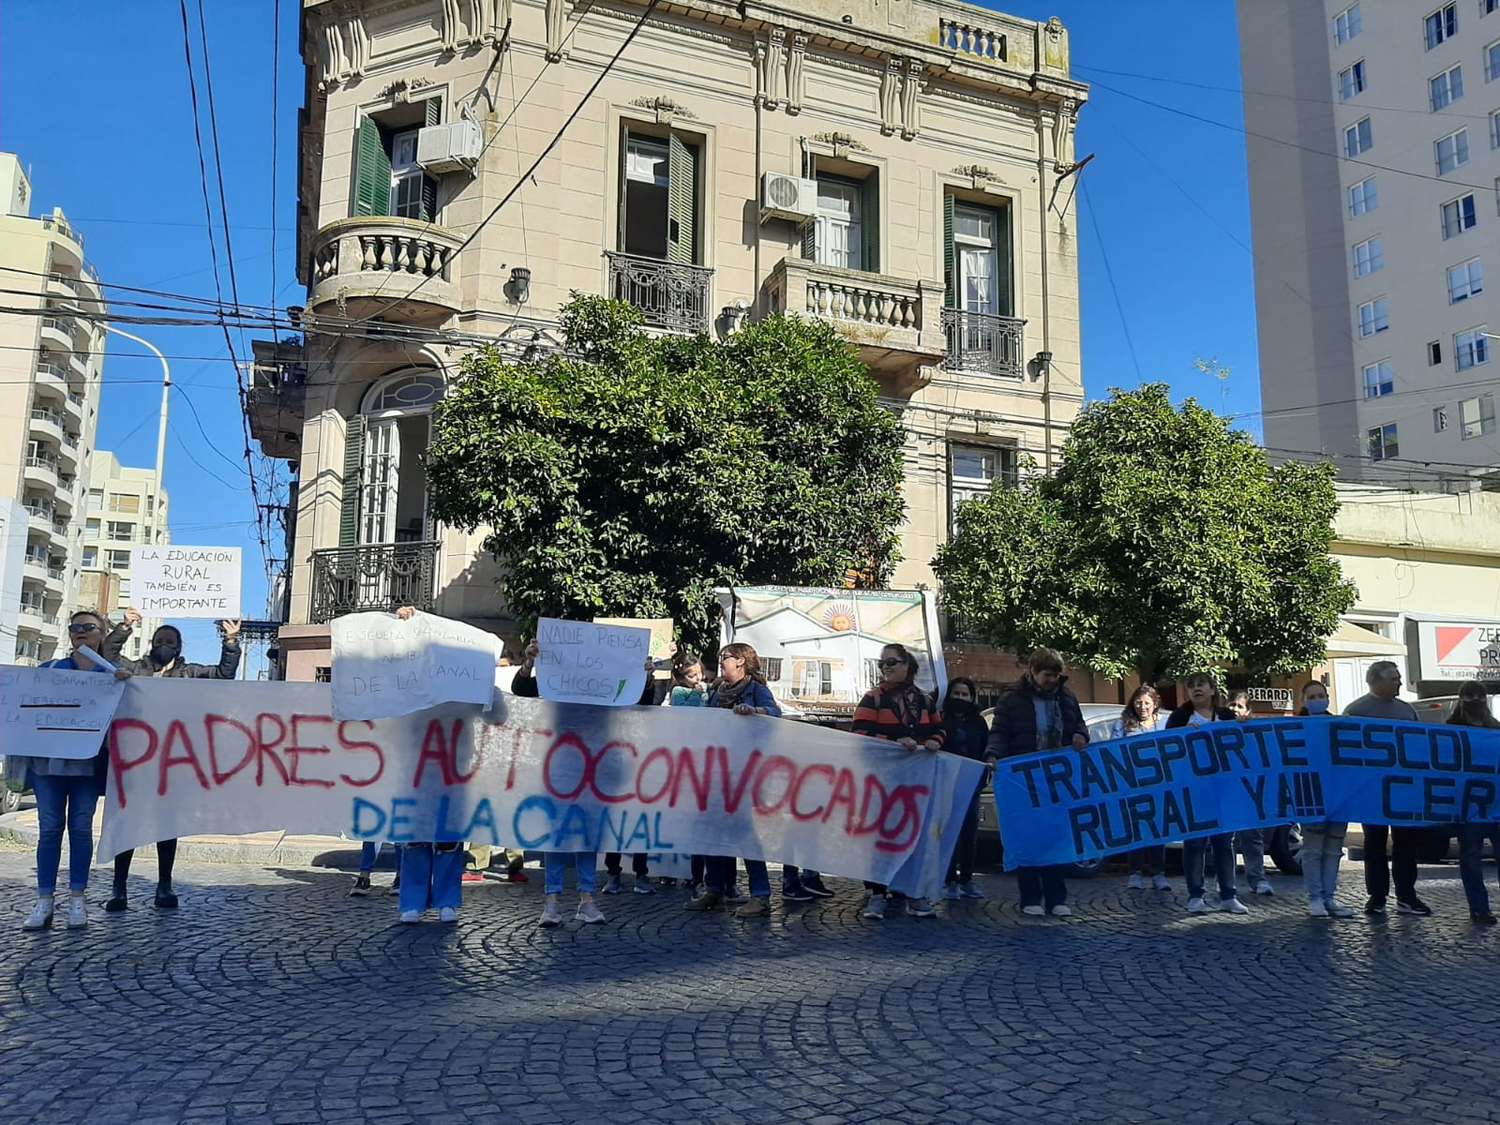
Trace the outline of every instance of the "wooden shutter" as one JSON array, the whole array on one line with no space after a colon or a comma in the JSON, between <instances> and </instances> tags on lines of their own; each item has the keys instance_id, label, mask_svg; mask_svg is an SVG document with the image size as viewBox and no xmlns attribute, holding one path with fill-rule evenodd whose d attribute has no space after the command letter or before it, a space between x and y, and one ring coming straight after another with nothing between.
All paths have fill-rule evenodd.
<instances>
[{"instance_id":1,"label":"wooden shutter","mask_svg":"<svg viewBox=\"0 0 1500 1125\"><path fill-rule=\"evenodd\" d=\"M429 223L436 222L438 186L437 180L430 176L424 175L422 184L421 213L422 220ZM442 103L440 97L430 97L423 102L424 116L424 126L431 127L441 124L441 114Z\"/></svg>"},{"instance_id":2,"label":"wooden shutter","mask_svg":"<svg viewBox=\"0 0 1500 1125\"><path fill-rule=\"evenodd\" d=\"M424 106L424 126L435 126L441 123L441 99L437 97L425 99Z\"/></svg>"},{"instance_id":3,"label":"wooden shutter","mask_svg":"<svg viewBox=\"0 0 1500 1125\"><path fill-rule=\"evenodd\" d=\"M631 136L629 127L622 127L618 168L617 217L617 249L622 253L627 250L627 174ZM611 292L612 297L617 296Z\"/></svg>"},{"instance_id":4,"label":"wooden shutter","mask_svg":"<svg viewBox=\"0 0 1500 1125\"><path fill-rule=\"evenodd\" d=\"M999 316L1012 317L1016 315L1013 287L1012 234L1011 230L1012 208L1008 205L994 209L996 269L998 284L995 307Z\"/></svg>"},{"instance_id":5,"label":"wooden shutter","mask_svg":"<svg viewBox=\"0 0 1500 1125\"><path fill-rule=\"evenodd\" d=\"M801 229L802 241L802 256L804 260L817 261L817 219L815 215L804 222Z\"/></svg>"},{"instance_id":6,"label":"wooden shutter","mask_svg":"<svg viewBox=\"0 0 1500 1125\"><path fill-rule=\"evenodd\" d=\"M685 143L674 133L669 137L669 163L667 245L667 260L674 263L695 264L696 162L694 150Z\"/></svg>"},{"instance_id":7,"label":"wooden shutter","mask_svg":"<svg viewBox=\"0 0 1500 1125\"><path fill-rule=\"evenodd\" d=\"M943 197L943 264L945 291L945 307L954 308L959 307L957 288L957 277L954 234L954 200L951 194L945 193Z\"/></svg>"},{"instance_id":8,"label":"wooden shutter","mask_svg":"<svg viewBox=\"0 0 1500 1125\"><path fill-rule=\"evenodd\" d=\"M359 523L362 467L363 463L365 420L362 415L356 415L346 420L342 499L340 515L339 543L342 548L356 546L359 541Z\"/></svg>"},{"instance_id":9,"label":"wooden shutter","mask_svg":"<svg viewBox=\"0 0 1500 1125\"><path fill-rule=\"evenodd\" d=\"M880 253L880 229L879 174L873 170L862 182L860 191L861 199L862 267L865 272L879 273L881 268Z\"/></svg>"},{"instance_id":10,"label":"wooden shutter","mask_svg":"<svg viewBox=\"0 0 1500 1125\"><path fill-rule=\"evenodd\" d=\"M357 133L354 215L389 215L392 169L389 155L386 151L378 127L370 117L361 120Z\"/></svg>"}]
</instances>

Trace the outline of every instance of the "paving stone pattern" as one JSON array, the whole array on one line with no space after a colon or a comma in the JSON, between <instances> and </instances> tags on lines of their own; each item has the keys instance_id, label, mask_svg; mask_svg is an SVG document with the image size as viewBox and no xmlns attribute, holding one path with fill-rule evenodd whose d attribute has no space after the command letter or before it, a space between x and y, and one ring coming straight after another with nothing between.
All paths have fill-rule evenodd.
<instances>
[{"instance_id":1,"label":"paving stone pattern","mask_svg":"<svg viewBox=\"0 0 1500 1125\"><path fill-rule=\"evenodd\" d=\"M346 899L349 877L332 871L190 866L181 870L182 909L166 914L149 906L149 848L139 858L131 913L104 915L104 872L96 872L93 924L85 931L23 934L18 927L33 898L30 856L0 850L0 1122L498 1122L755 1122L1229 1122L1500 1121L1500 1049L1495 1036L1500 935L1471 929L1453 867L1425 868L1422 890L1439 916L1336 923L1307 920L1287 878L1277 899L1253 898L1251 917L1187 917L1182 893L1128 892L1119 876L1073 884L1078 915L1068 920L1023 918L1009 877L984 877L987 902L944 905L937 920L861 921L859 886L842 880L832 901L776 906L769 920L684 913L682 891L603 899L607 925L539 931L540 883L469 888L459 925L400 926L393 898Z\"/></svg>"}]
</instances>

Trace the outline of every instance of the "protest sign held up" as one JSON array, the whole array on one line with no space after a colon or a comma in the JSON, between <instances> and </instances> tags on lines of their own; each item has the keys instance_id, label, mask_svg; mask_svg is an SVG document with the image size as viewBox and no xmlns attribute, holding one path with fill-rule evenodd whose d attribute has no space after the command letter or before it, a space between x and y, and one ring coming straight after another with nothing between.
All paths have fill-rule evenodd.
<instances>
[{"instance_id":1,"label":"protest sign held up","mask_svg":"<svg viewBox=\"0 0 1500 1125\"><path fill-rule=\"evenodd\" d=\"M0 666L0 754L69 759L90 759L96 755L122 696L124 685L112 676L92 671Z\"/></svg>"},{"instance_id":2,"label":"protest sign held up","mask_svg":"<svg viewBox=\"0 0 1500 1125\"><path fill-rule=\"evenodd\" d=\"M131 550L131 602L146 617L237 619L241 616L241 549L166 545L135 546Z\"/></svg>"},{"instance_id":3,"label":"protest sign held up","mask_svg":"<svg viewBox=\"0 0 1500 1125\"><path fill-rule=\"evenodd\" d=\"M339 719L380 719L405 715L445 703L467 703L488 706L494 693L500 641L492 634L453 620L417 611L410 620L401 620L392 614L371 612L340 616L331 625L333 716Z\"/></svg>"},{"instance_id":4,"label":"protest sign held up","mask_svg":"<svg viewBox=\"0 0 1500 1125\"><path fill-rule=\"evenodd\" d=\"M645 666L650 655L651 631L643 628L542 618L538 624L536 674L541 697L556 702L601 704L607 706L624 706L639 703L647 674Z\"/></svg>"},{"instance_id":5,"label":"protest sign held up","mask_svg":"<svg viewBox=\"0 0 1500 1125\"><path fill-rule=\"evenodd\" d=\"M675 624L672 618L652 618L596 617L593 623L603 625L612 625L650 629L650 656L653 661L660 662L668 660L672 657L672 644Z\"/></svg>"}]
</instances>

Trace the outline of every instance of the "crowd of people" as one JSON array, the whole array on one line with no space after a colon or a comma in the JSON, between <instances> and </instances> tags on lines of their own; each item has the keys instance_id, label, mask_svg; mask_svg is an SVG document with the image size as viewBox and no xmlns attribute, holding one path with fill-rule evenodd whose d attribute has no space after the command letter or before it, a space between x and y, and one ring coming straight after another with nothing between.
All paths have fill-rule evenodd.
<instances>
[{"instance_id":1,"label":"crowd of people","mask_svg":"<svg viewBox=\"0 0 1500 1125\"><path fill-rule=\"evenodd\" d=\"M912 754L945 751L988 764L1039 751L1088 747L1090 733L1057 651L1036 649L1019 681L1001 698L988 724L979 709L974 681L954 677L941 701L917 684L919 661L904 645L890 644L880 651L878 683L857 703L851 731L896 744ZM22 928L39 931L53 926L64 833L69 841L68 928L88 925L86 893L93 854L93 817L106 783L108 756L104 746L93 760L9 756L6 776L34 788L38 809L37 901ZM240 661L239 623L221 621L222 649L215 665L185 662L181 634L172 626L159 627L140 661L120 655L141 618L132 610L117 628L94 611L78 611L69 619L70 654L44 666L130 676L233 679ZM669 682L660 687L649 674L639 705L720 708L751 719L782 718L753 646L734 642L719 649L714 676L696 654L675 653ZM451 841L400 845L394 884L402 923L417 923L431 910L444 922L458 921L464 881L481 881L495 850ZM1219 911L1247 914L1236 881L1239 855L1251 894L1275 894L1265 870L1265 831L1256 829L1189 839L1181 847L1188 913L1210 913L1206 885L1210 855ZM1429 830L1368 824L1364 826L1365 915L1385 916L1393 880L1397 913L1424 917L1433 912L1417 895L1418 860ZM1122 737L1160 730L1249 721L1253 717L1246 692L1225 696L1212 672L1187 677L1185 702L1167 714L1156 689L1146 684L1132 692L1111 734ZM738 894L739 856L693 856L685 909L703 913L733 908L736 918L762 918L771 912L770 871L765 860L743 858L749 894ZM1357 913L1336 897L1348 824L1302 822L1301 866L1309 916L1347 919ZM574 871L579 922L598 925L606 919L597 902L599 857L595 853L545 852L543 928L560 926L567 873ZM1475 924L1496 924L1480 872L1485 840L1500 854L1500 824L1464 824L1459 827L1461 880ZM944 895L952 901L986 897L974 882L978 847L980 798L989 776L970 799L946 873ZM1416 711L1400 698L1401 674L1393 661L1378 661L1367 672L1368 693L1345 708L1346 715L1415 722ZM1070 916L1064 867L1021 867L1015 872L1023 915ZM1132 851L1126 858L1129 891L1170 890L1164 843ZM893 904L913 918L935 917L933 902L867 881L862 917L879 922ZM1500 729L1482 684L1463 684L1450 724ZM786 865L781 868L781 896L785 902L805 902L834 895L818 871ZM160 910L179 906L172 879L177 840L156 843L158 879L153 901ZM126 911L132 852L117 855L107 912ZM510 686L516 696L537 697L538 645L533 641ZM1302 687L1298 716L1317 717L1330 714L1325 684L1313 680ZM351 896L368 896L380 845L366 841ZM646 855L631 856L634 893L656 893ZM623 856L605 855L606 895L623 891ZM525 881L523 854L498 856L513 881ZM396 616L409 620L415 611L406 606Z\"/></svg>"}]
</instances>

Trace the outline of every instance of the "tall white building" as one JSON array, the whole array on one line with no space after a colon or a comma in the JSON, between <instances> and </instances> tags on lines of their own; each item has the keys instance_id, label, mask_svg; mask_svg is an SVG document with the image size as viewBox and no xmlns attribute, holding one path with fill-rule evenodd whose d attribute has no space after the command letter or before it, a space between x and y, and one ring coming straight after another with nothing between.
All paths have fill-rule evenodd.
<instances>
[{"instance_id":1,"label":"tall white building","mask_svg":"<svg viewBox=\"0 0 1500 1125\"><path fill-rule=\"evenodd\" d=\"M1239 0L1239 17L1260 337L1261 376L1266 446L1291 458L1317 452L1335 458L1344 476L1460 487L1500 464L1496 409L1500 378L1490 331L1500 331L1493 286L1500 282L1500 0L1455 0L1441 5L1385 0Z\"/></svg>"},{"instance_id":2,"label":"tall white building","mask_svg":"<svg viewBox=\"0 0 1500 1125\"><path fill-rule=\"evenodd\" d=\"M101 610L118 622L132 603L130 560L132 546L168 543L168 496L164 489L158 501L153 469L125 467L111 451L99 450L94 453L89 481L82 562L86 572L109 572L115 580L98 586L109 591L114 604ZM133 633L125 649L125 656L138 660L161 620L146 618Z\"/></svg>"},{"instance_id":3,"label":"tall white building","mask_svg":"<svg viewBox=\"0 0 1500 1125\"><path fill-rule=\"evenodd\" d=\"M65 651L64 615L73 607L82 548L82 494L96 431L103 363L102 329L67 310L104 311L97 277L84 256L83 237L57 208L41 218L31 218L31 181L16 154L0 153L0 287L7 291L0 304L13 311L0 312L0 662L35 663Z\"/></svg>"}]
</instances>

